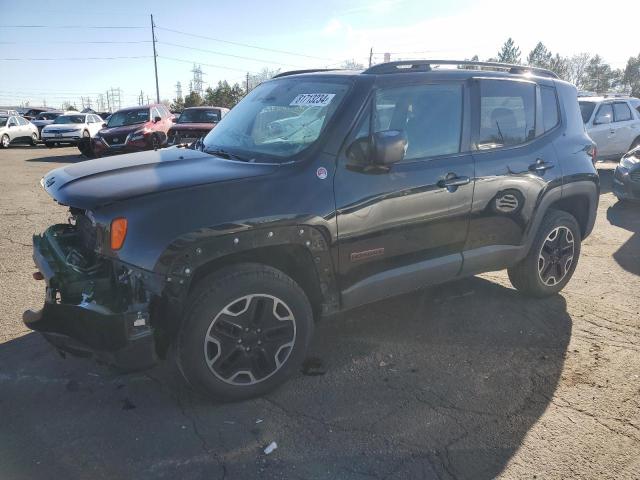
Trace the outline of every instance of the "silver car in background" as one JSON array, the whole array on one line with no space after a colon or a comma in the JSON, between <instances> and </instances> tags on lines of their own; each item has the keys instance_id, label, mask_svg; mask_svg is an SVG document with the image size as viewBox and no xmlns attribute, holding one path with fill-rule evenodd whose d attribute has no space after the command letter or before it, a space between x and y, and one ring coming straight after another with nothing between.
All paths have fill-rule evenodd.
<instances>
[{"instance_id":1,"label":"silver car in background","mask_svg":"<svg viewBox=\"0 0 640 480\"><path fill-rule=\"evenodd\" d=\"M17 115L13 115L11 116L0 116L0 148L7 148L10 144L19 143L27 143L32 145L36 145L38 141L38 129L26 119Z\"/></svg>"},{"instance_id":2,"label":"silver car in background","mask_svg":"<svg viewBox=\"0 0 640 480\"><path fill-rule=\"evenodd\" d=\"M628 97L579 97L579 103L586 130L597 146L597 160L609 160L614 159L618 160L625 154L640 144L640 99Z\"/></svg>"}]
</instances>

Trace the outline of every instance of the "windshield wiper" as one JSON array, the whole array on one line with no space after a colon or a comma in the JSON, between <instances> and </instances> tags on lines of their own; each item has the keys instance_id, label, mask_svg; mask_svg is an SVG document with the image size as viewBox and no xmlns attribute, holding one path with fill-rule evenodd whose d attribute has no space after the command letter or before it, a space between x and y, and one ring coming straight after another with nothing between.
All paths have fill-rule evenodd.
<instances>
[{"instance_id":1,"label":"windshield wiper","mask_svg":"<svg viewBox=\"0 0 640 480\"><path fill-rule=\"evenodd\" d=\"M226 159L243 161L248 162L252 161L253 159L246 158L232 153L220 148L216 149L203 149L204 152L208 154L218 156Z\"/></svg>"}]
</instances>

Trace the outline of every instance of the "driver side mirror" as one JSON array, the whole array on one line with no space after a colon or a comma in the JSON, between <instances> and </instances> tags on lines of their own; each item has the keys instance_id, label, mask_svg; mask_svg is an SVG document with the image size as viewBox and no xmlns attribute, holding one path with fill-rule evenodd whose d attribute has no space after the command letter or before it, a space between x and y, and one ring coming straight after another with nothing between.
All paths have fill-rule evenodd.
<instances>
[{"instance_id":1,"label":"driver side mirror","mask_svg":"<svg viewBox=\"0 0 640 480\"><path fill-rule=\"evenodd\" d=\"M346 153L351 165L367 168L368 167L387 167L404 159L407 143L407 139L404 131L396 130L387 130L375 133L370 137L365 137L357 139L348 147Z\"/></svg>"},{"instance_id":2,"label":"driver side mirror","mask_svg":"<svg viewBox=\"0 0 640 480\"><path fill-rule=\"evenodd\" d=\"M160 116L156 116L154 119L154 123L160 122L161 121L161 117Z\"/></svg>"},{"instance_id":3,"label":"driver side mirror","mask_svg":"<svg viewBox=\"0 0 640 480\"><path fill-rule=\"evenodd\" d=\"M107 123L105 122L103 122L102 125L103 128L106 128L107 127Z\"/></svg>"},{"instance_id":4,"label":"driver side mirror","mask_svg":"<svg viewBox=\"0 0 640 480\"><path fill-rule=\"evenodd\" d=\"M612 120L611 119L611 115L609 114L604 114L596 117L594 121L594 125L606 124L610 124Z\"/></svg>"}]
</instances>

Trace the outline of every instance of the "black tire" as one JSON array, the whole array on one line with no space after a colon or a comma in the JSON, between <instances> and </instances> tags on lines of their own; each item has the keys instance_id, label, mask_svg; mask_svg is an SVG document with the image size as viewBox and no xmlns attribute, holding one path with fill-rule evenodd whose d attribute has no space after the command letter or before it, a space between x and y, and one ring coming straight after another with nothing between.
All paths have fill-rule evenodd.
<instances>
[{"instance_id":1,"label":"black tire","mask_svg":"<svg viewBox=\"0 0 640 480\"><path fill-rule=\"evenodd\" d=\"M54 143L50 142L45 142L45 146L48 148L52 148L54 147Z\"/></svg>"},{"instance_id":2,"label":"black tire","mask_svg":"<svg viewBox=\"0 0 640 480\"><path fill-rule=\"evenodd\" d=\"M8 147L10 143L10 137L6 134L4 134L0 139L0 148L8 148Z\"/></svg>"},{"instance_id":3,"label":"black tire","mask_svg":"<svg viewBox=\"0 0 640 480\"><path fill-rule=\"evenodd\" d=\"M558 210L550 210L546 214L539 227L527 257L514 266L508 269L509 278L513 286L522 293L529 296L540 298L556 294L566 285L573 275L579 259L581 244L581 234L579 226L575 218L567 212ZM557 241L550 237L555 230L557 234ZM570 255L571 261L567 268L567 262ZM563 234L565 238L564 247L562 240ZM569 254L569 244L573 248ZM561 242L554 246L554 242ZM542 279L547 278L547 283ZM551 249L551 253L546 252Z\"/></svg>"},{"instance_id":4,"label":"black tire","mask_svg":"<svg viewBox=\"0 0 640 480\"><path fill-rule=\"evenodd\" d=\"M187 382L195 389L218 401L236 401L258 396L271 391L297 372L304 358L313 333L314 323L312 309L304 292L295 281L279 270L261 264L243 263L222 269L200 280L186 302L189 307L185 313L179 335L176 352L177 365ZM259 325L265 325L261 333Z\"/></svg>"},{"instance_id":5,"label":"black tire","mask_svg":"<svg viewBox=\"0 0 640 480\"><path fill-rule=\"evenodd\" d=\"M38 142L38 136L36 133L32 133L30 144L33 146L36 146Z\"/></svg>"},{"instance_id":6,"label":"black tire","mask_svg":"<svg viewBox=\"0 0 640 480\"><path fill-rule=\"evenodd\" d=\"M88 130L84 130L82 135L82 139L90 139L90 134Z\"/></svg>"},{"instance_id":7,"label":"black tire","mask_svg":"<svg viewBox=\"0 0 640 480\"><path fill-rule=\"evenodd\" d=\"M161 148L160 142L157 136L155 134L151 136L150 143L150 148L154 150Z\"/></svg>"}]
</instances>

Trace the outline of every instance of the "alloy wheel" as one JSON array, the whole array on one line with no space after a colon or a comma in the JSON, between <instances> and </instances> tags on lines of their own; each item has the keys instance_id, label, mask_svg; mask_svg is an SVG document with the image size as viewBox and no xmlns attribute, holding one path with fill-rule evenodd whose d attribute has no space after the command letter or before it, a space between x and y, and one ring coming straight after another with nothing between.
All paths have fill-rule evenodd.
<instances>
[{"instance_id":1,"label":"alloy wheel","mask_svg":"<svg viewBox=\"0 0 640 480\"><path fill-rule=\"evenodd\" d=\"M570 229L564 226L560 226L553 229L547 236L540 250L538 260L538 271L539 277L543 284L550 286L560 283L566 276L573 262L575 248L574 243L574 237Z\"/></svg>"},{"instance_id":2,"label":"alloy wheel","mask_svg":"<svg viewBox=\"0 0 640 480\"><path fill-rule=\"evenodd\" d=\"M9 146L10 142L9 137L6 135L4 135L1 140L2 146L3 148L7 148Z\"/></svg>"},{"instance_id":3,"label":"alloy wheel","mask_svg":"<svg viewBox=\"0 0 640 480\"><path fill-rule=\"evenodd\" d=\"M261 382L275 374L285 363L290 355L296 340L296 321L290 308L283 300L268 294L252 294L233 300L217 314L207 330L204 342L204 354L207 365L213 374L221 380L232 385L251 385Z\"/></svg>"}]
</instances>

